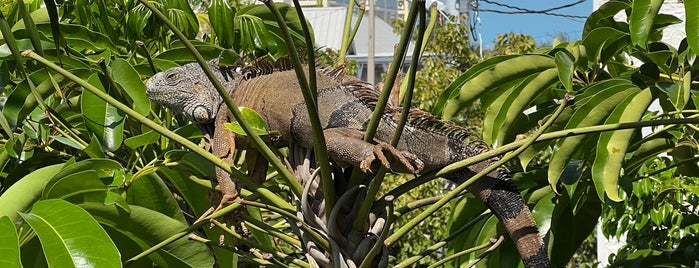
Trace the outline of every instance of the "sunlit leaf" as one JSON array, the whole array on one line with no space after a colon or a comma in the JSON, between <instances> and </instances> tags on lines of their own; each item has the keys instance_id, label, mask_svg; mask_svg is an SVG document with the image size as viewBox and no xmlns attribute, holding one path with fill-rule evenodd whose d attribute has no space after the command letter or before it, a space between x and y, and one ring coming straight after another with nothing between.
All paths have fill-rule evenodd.
<instances>
[{"instance_id":1,"label":"sunlit leaf","mask_svg":"<svg viewBox=\"0 0 699 268\"><path fill-rule=\"evenodd\" d=\"M227 1L219 0L215 0L210 3L208 11L209 18L214 32L215 32L221 46L225 48L230 48L233 46L235 37L235 29L233 21L234 20L235 12L234 8L230 7Z\"/></svg>"},{"instance_id":2,"label":"sunlit leaf","mask_svg":"<svg viewBox=\"0 0 699 268\"><path fill-rule=\"evenodd\" d=\"M19 218L18 212L27 211L33 203L40 199L44 185L56 174L63 168L64 164L56 164L38 169L25 176L7 189L0 197L0 217L7 216L14 222Z\"/></svg>"},{"instance_id":3,"label":"sunlit leaf","mask_svg":"<svg viewBox=\"0 0 699 268\"><path fill-rule=\"evenodd\" d=\"M685 28L687 40L688 44L695 53L699 53L699 1L687 0L683 1L684 5L685 15Z\"/></svg>"},{"instance_id":4,"label":"sunlit leaf","mask_svg":"<svg viewBox=\"0 0 699 268\"><path fill-rule=\"evenodd\" d=\"M664 0L633 0L632 5L631 14L629 18L629 28L631 36L632 45L639 46L644 49L647 47L648 37L651 32L655 17L657 14Z\"/></svg>"},{"instance_id":5,"label":"sunlit leaf","mask_svg":"<svg viewBox=\"0 0 699 268\"><path fill-rule=\"evenodd\" d=\"M124 60L118 58L113 61L111 66L112 73L111 75L115 82L121 86L131 99L133 109L143 115L147 115L150 111L150 101L146 95L146 88L139 75L131 65Z\"/></svg>"},{"instance_id":6,"label":"sunlit leaf","mask_svg":"<svg viewBox=\"0 0 699 268\"><path fill-rule=\"evenodd\" d=\"M110 105L85 89L82 94L81 103L81 108L87 129L98 138L103 147L109 151L116 151L123 141L124 123L124 116L123 112ZM98 75L94 74L89 78L88 82L99 89L105 91L100 80Z\"/></svg>"},{"instance_id":7,"label":"sunlit leaf","mask_svg":"<svg viewBox=\"0 0 699 268\"><path fill-rule=\"evenodd\" d=\"M573 92L572 83L573 76L575 69L575 62L573 57L566 51L560 51L555 54L555 63L558 71L557 73L560 81L568 92Z\"/></svg>"},{"instance_id":8,"label":"sunlit leaf","mask_svg":"<svg viewBox=\"0 0 699 268\"><path fill-rule=\"evenodd\" d=\"M31 212L26 214L21 213L22 218L30 225L41 241L42 247L48 263L52 267L121 267L121 262L118 250L105 232L88 212L79 207L62 200L44 200L36 203L32 208Z\"/></svg>"},{"instance_id":9,"label":"sunlit leaf","mask_svg":"<svg viewBox=\"0 0 699 268\"><path fill-rule=\"evenodd\" d=\"M549 69L555 68L554 60L550 57L543 55L523 55L500 62L485 70L464 83L459 90L458 94L446 101L442 116L446 119L450 119L467 106L466 105L485 92L490 89L514 79L521 78Z\"/></svg>"},{"instance_id":10,"label":"sunlit leaf","mask_svg":"<svg viewBox=\"0 0 699 268\"><path fill-rule=\"evenodd\" d=\"M266 125L263 118L255 111L249 108L245 107L238 107L244 119L251 127L254 132L258 135L265 135L269 133L266 128ZM239 135L246 135L242 128L238 122L234 122L230 123L226 123L225 126L230 130Z\"/></svg>"},{"instance_id":11,"label":"sunlit leaf","mask_svg":"<svg viewBox=\"0 0 699 268\"><path fill-rule=\"evenodd\" d=\"M126 199L129 204L141 206L161 213L175 219L185 222L184 217L172 193L158 175L154 173L151 173L144 176L141 176L134 180L130 183L126 192Z\"/></svg>"},{"instance_id":12,"label":"sunlit leaf","mask_svg":"<svg viewBox=\"0 0 699 268\"><path fill-rule=\"evenodd\" d=\"M188 226L184 223L171 218L158 212L137 206L131 206L131 212L127 214L115 206L107 206L95 203L86 203L79 205L89 212L98 222L111 228L125 235L135 242L144 250L173 236L179 233ZM164 265L168 267L212 267L214 262L213 258L206 245L199 242L188 240L187 237L182 237L150 255L148 258L161 260L160 266Z\"/></svg>"},{"instance_id":13,"label":"sunlit leaf","mask_svg":"<svg viewBox=\"0 0 699 268\"><path fill-rule=\"evenodd\" d=\"M0 266L5 267L11 268L15 268L22 267L22 263L20 261L20 253L19 242L14 223L10 219L9 217L2 216L0 219L0 256L4 256L0 260Z\"/></svg>"},{"instance_id":14,"label":"sunlit leaf","mask_svg":"<svg viewBox=\"0 0 699 268\"><path fill-rule=\"evenodd\" d=\"M592 176L598 196L600 200L605 200L605 192L610 201L617 202L621 201L618 191L618 183L623 161L628 146L635 131L633 128L628 130L620 130L612 132L606 132L601 134L597 144L596 155L592 168ZM632 122L638 121L644 113L652 100L652 95L650 90L646 89L636 94L629 96L617 106L605 122L606 124Z\"/></svg>"}]
</instances>

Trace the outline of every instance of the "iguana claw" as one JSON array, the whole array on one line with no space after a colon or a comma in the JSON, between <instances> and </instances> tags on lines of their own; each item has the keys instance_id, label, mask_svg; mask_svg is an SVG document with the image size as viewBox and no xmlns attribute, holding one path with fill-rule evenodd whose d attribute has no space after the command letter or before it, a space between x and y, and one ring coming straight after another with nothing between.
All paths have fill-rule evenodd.
<instances>
[{"instance_id":1,"label":"iguana claw","mask_svg":"<svg viewBox=\"0 0 699 268\"><path fill-rule=\"evenodd\" d=\"M367 156L364 160L362 160L359 167L365 172L373 172L372 165L377 159L381 165L391 170L406 173L413 173L413 174L421 172L424 167L423 162L415 155L409 152L399 150L389 144L382 142L380 142L373 147L373 152ZM386 155L387 152L390 157L395 161L389 161Z\"/></svg>"}]
</instances>

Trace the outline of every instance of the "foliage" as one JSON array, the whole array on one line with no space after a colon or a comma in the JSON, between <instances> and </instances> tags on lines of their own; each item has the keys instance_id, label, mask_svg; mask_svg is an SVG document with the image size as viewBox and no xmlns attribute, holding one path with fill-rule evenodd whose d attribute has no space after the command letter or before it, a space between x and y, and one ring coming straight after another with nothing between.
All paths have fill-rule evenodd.
<instances>
[{"instance_id":1,"label":"foliage","mask_svg":"<svg viewBox=\"0 0 699 268\"><path fill-rule=\"evenodd\" d=\"M521 33L517 34L513 32L502 34L497 34L496 39L493 43L493 48L492 52L494 55L500 55L523 54L533 52L537 47L536 42L533 37L526 35Z\"/></svg>"},{"instance_id":2,"label":"foliage","mask_svg":"<svg viewBox=\"0 0 699 268\"><path fill-rule=\"evenodd\" d=\"M545 236L555 266L565 266L579 246L593 231L604 209L607 234L617 235L628 232L633 239L617 256L615 265L638 267L658 265L694 265L697 256L690 245L697 243L695 214L696 210L696 164L697 147L694 126L680 123L696 123L697 64L694 47L699 44L689 38L683 41L679 48L660 42L661 29L681 21L675 17L657 13L657 6L663 1L609 1L590 15L583 30L583 39L559 44L553 48L535 54L494 57L475 65L452 83L440 97L433 111L447 118L454 117L476 100L480 100L485 111L483 139L495 147L510 150L517 134L531 133L545 122L553 123L544 136L545 140L524 151L511 165L515 180L533 208L534 215ZM499 232L490 217L481 221L457 242L449 245L451 254L483 243ZM500 265L504 255L515 254L507 246L492 253L485 265ZM462 222L479 213L480 209L467 206L466 210L455 211L453 220ZM563 102L565 95L575 96L575 100L557 118L551 112ZM640 125L666 126L654 129L652 134L641 135ZM622 10L631 15L627 21L616 21L613 16ZM696 9L686 9L687 21L695 20L699 15ZM659 101L661 108L658 112L647 111L647 107L655 100ZM551 152L550 162L531 161ZM477 252L458 261L465 264L475 259ZM640 67L628 64L629 56L640 61ZM687 32L696 30L697 24L687 24ZM668 152L673 158L662 157ZM671 168L655 174L664 167ZM590 132L581 132L584 127Z\"/></svg>"},{"instance_id":3,"label":"foliage","mask_svg":"<svg viewBox=\"0 0 699 268\"><path fill-rule=\"evenodd\" d=\"M225 237L229 246L211 247L202 236L217 239L222 231L205 228L190 239L181 236L200 228L203 223L191 224L211 206L206 193L213 187L207 178L214 178L214 170L201 155L191 152L161 134L179 136L183 139L199 140L202 136L195 127L158 109L146 98L143 79L154 73L192 60L192 55L153 12L137 1L116 2L106 1L63 2L56 6L42 6L43 1L30 1L26 6L14 4L1 18L0 73L4 82L1 126L3 145L0 149L0 231L2 256L9 256L7 265L36 267L47 266L81 266L88 262L102 267L121 266L124 262L136 267L213 267L215 258L221 267L232 267L235 258L264 261L245 250L238 252L230 247L231 236ZM224 47L213 44L223 33L195 42L197 50L209 58L224 56L221 61L234 62L243 51L254 58L266 52L274 57L286 53L286 44L280 41L278 25L269 22L271 16L266 8L258 6L245 8L228 14L237 27L231 42ZM156 6L190 39L198 32L197 18L186 1L168 0ZM288 5L279 5L295 36L300 37L300 20ZM47 61L40 64L20 56L20 51L32 48ZM167 239L171 241L154 248L150 254L143 253ZM151 120L156 121L175 132L162 128ZM273 245L266 242L262 242L268 251ZM51 11L62 15L51 19ZM49 68L44 66L54 63L62 65ZM280 241L281 248L290 247Z\"/></svg>"},{"instance_id":4,"label":"foliage","mask_svg":"<svg viewBox=\"0 0 699 268\"><path fill-rule=\"evenodd\" d=\"M691 243L696 243L699 230L697 223L699 212L699 178L683 176L681 168L695 168L695 166L679 166L673 167L673 161L666 157L661 157L646 162L639 172L648 175L639 178L633 185L633 190L622 206L613 207L606 209L603 215L604 234L613 237L624 236L627 242L610 261L613 265L622 266L641 266L656 260L646 260L638 257L645 253L667 255L669 260L681 260L686 259L690 263L696 258L696 254Z\"/></svg>"},{"instance_id":5,"label":"foliage","mask_svg":"<svg viewBox=\"0 0 699 268\"><path fill-rule=\"evenodd\" d=\"M203 143L201 132L185 120L154 107L145 96L143 80L158 71L192 61L194 56L169 28L180 29L206 59L221 57L223 63L245 62L262 54L274 59L290 53L283 29L266 6L232 7L224 1L212 1L208 15L213 32L196 40L199 19L185 1L177 0L159 1L153 10L144 6L153 2L103 1L54 2L18 1L0 20L3 37L0 48L0 72L4 82L1 124L3 145L0 149L0 251L10 265L38 267L104 262L104 266L158 267L263 265L272 266L291 263L304 267L324 258L307 257L324 250L360 258L365 267L386 256L383 244L401 238L404 230L414 230L417 225L441 220L443 214L433 214L427 221L406 212L393 235L392 196L405 198L415 193L400 187L428 180L424 176L387 189L391 195L377 201L360 186L344 189L338 184L337 206L324 212L347 233L328 235L312 221L323 222L326 214L319 214L299 220L295 205L301 206L300 184L277 166L261 186L243 180L248 169L247 152L237 152L232 175L244 182L243 200L217 212L213 219L232 212L245 222L247 233L215 221L195 221L212 206L206 194L214 187L209 179L216 177L212 164L227 167L192 141ZM607 233L616 235L631 222L641 230L629 234L636 239L614 259L618 265L637 266L695 264L692 245L696 245L696 135L696 98L698 41L693 34L678 49L658 41L661 29L679 21L671 16L654 13L658 1L610 1L590 16L583 31L583 40L574 40L537 54L497 56L470 67L448 85L432 109L446 118L455 118L478 100L484 108L483 138L503 153L521 143L513 142L517 134L532 133L542 120L554 122L544 139L509 163L515 183L522 189L547 240L555 266L563 266L592 231L600 215L621 229L608 224ZM449 243L448 255L484 244L502 232L492 216L466 194L454 204L448 227L452 231L477 218L474 225ZM288 5L275 5L289 28L293 44L304 45L303 22ZM511 245L505 242L478 265L511 266L519 259ZM451 36L462 58L434 68L465 68L473 63L462 40ZM617 124L640 121L647 125L664 125L643 138L637 125ZM577 96L559 117L551 116L566 94ZM699 22L699 12L694 3L686 3L687 22ZM428 212L448 198L440 195L422 202ZM655 115L644 110L652 100L659 100L663 111ZM347 217L367 203L366 220ZM482 250L455 260L454 266L475 260ZM614 21L613 16L621 10L631 15L629 21ZM551 161L533 161L539 152L552 153ZM643 64L640 68L625 63L626 56L634 56ZM311 196L320 204L332 188ZM687 23L687 33L698 33L698 23ZM455 56L435 47L434 57ZM154 11L161 11L174 25L168 26ZM442 234L432 236L438 246L447 239ZM348 172L334 171L335 177L344 179ZM368 187L382 183L379 174ZM586 129L585 135L566 137ZM454 28L442 34L462 31ZM346 241L360 241L360 247ZM20 56L24 49L34 52ZM293 148L283 153L295 155ZM239 211L245 202L246 213Z\"/></svg>"}]
</instances>

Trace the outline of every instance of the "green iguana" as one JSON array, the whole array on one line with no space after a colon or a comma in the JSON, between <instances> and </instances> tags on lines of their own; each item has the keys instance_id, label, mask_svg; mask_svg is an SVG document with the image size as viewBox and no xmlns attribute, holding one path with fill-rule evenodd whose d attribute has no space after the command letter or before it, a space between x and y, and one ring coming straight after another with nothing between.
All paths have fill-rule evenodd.
<instances>
[{"instance_id":1,"label":"green iguana","mask_svg":"<svg viewBox=\"0 0 699 268\"><path fill-rule=\"evenodd\" d=\"M325 136L329 157L340 164L357 166L366 172L376 171L380 164L395 172L416 174L436 169L481 153L489 149L481 140L466 142L467 137L474 136L468 130L416 109L410 110L409 121L396 148L389 144L400 115L400 107L388 105L379 125L376 135L372 143L363 141L364 132L374 109L379 93L373 85L343 74L339 69L317 69L318 112ZM214 62L209 62L210 66L235 103L255 110L264 118L268 130L277 130L281 136L276 146L285 146L292 142L307 148L313 147L310 123L300 88L294 71L288 68L280 70L253 67L236 71L230 68L220 67ZM156 74L147 83L147 93L149 98L169 108L174 112L183 114L213 137L212 150L214 154L230 161L232 146L246 146L240 139L235 141L232 132L223 127L223 123L233 121L232 117L213 86L197 63L191 63ZM512 183L503 166L467 187L469 191L485 203L504 225L524 261L525 267L550 267L549 261L545 246L530 212L521 196ZM446 178L457 183L462 182L494 163L498 159L492 159L472 165L467 169L447 175ZM225 199L238 198L235 185L223 170L217 168L217 176Z\"/></svg>"}]
</instances>

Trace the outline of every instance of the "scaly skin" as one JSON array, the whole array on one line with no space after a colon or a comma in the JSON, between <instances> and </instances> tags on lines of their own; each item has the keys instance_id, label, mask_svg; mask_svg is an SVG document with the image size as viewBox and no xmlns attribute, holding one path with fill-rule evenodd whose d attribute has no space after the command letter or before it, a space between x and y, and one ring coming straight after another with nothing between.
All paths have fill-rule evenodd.
<instances>
[{"instance_id":1,"label":"scaly skin","mask_svg":"<svg viewBox=\"0 0 699 268\"><path fill-rule=\"evenodd\" d=\"M381 165L395 172L416 174L433 170L486 151L488 147L481 141L464 142L468 137L475 137L465 129L439 119L419 110L412 110L400 141L395 148L389 144L400 115L400 108L389 105L381 120L373 143L364 142L362 138L378 97L378 92L372 85L342 74L337 70L317 70L318 108L330 158L340 164L356 166L367 172L374 171ZM254 68L237 73L211 64L211 69L218 70L217 76L237 104L257 111L265 120L268 129L278 131L281 137L276 145L282 147L294 142L306 148L313 146L310 122L294 70L262 70ZM229 161L235 146L245 146L244 142L237 140L222 124L233 120L215 90L198 65L194 63L171 69L157 74L150 79L147 85L149 98L169 108L174 112L184 114L202 129L213 135L212 152L218 156ZM512 184L505 169L501 167L469 186L468 190L487 205L505 226L524 261L526 267L550 267L549 260L544 245L530 211L519 193ZM445 176L450 180L461 183L498 160L491 159L472 165L467 169ZM226 202L230 202L237 197L237 191L229 175L218 169L217 174Z\"/></svg>"}]
</instances>

